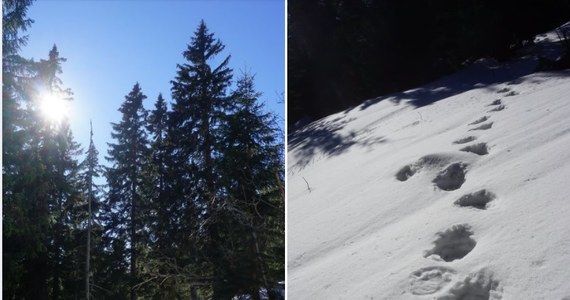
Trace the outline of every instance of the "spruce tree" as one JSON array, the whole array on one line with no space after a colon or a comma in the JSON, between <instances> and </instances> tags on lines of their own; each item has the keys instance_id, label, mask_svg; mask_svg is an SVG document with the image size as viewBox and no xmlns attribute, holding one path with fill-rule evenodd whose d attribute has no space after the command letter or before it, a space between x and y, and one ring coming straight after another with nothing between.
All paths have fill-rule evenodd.
<instances>
[{"instance_id":1,"label":"spruce tree","mask_svg":"<svg viewBox=\"0 0 570 300\"><path fill-rule=\"evenodd\" d=\"M219 170L223 176L223 182L226 198L223 209L225 223L224 256L226 261L224 273L229 274L224 282L220 282L220 288L228 289L230 295L238 291L247 291L255 299L259 299L259 291L262 287L269 288L276 282L284 278L284 195L281 188L283 184L283 145L280 141L280 132L274 115L264 111L264 107L259 101L260 93L255 90L253 76L245 72L237 81L237 88L233 94L235 107L232 113L228 115L223 127L223 138L224 150Z\"/></svg>"},{"instance_id":2,"label":"spruce tree","mask_svg":"<svg viewBox=\"0 0 570 300\"><path fill-rule=\"evenodd\" d=\"M144 187L143 193L147 201L146 214L144 222L148 225L148 244L144 252L144 261L140 262L141 267L140 278L145 283L138 288L147 295L163 298L172 298L171 291L176 289L172 281L163 280L167 273L163 272L164 259L168 257L178 257L172 248L172 244L182 239L176 225L177 213L181 208L170 197L173 184L177 181L175 177L169 175L172 165L170 146L168 134L169 129L167 103L160 93L153 108L149 113L146 126L149 136L149 154L146 159L144 175L148 180Z\"/></svg>"},{"instance_id":3,"label":"spruce tree","mask_svg":"<svg viewBox=\"0 0 570 300\"><path fill-rule=\"evenodd\" d=\"M19 49L27 42L27 37L22 35L33 21L26 16L27 9L33 1L20 1L10 0L2 2L3 14L2 25L2 91L2 183L3 229L3 297L8 298L14 297L17 288L26 270L23 265L28 253L35 253L36 247L21 247L28 245L24 241L30 239L31 230L27 230L28 208L29 204L24 195L24 190L27 174L25 168L29 166L23 159L26 155L22 152L26 139L26 134L22 127L24 123L22 110L29 98L23 88L23 81L32 77L29 73L32 63L19 55Z\"/></svg>"},{"instance_id":4,"label":"spruce tree","mask_svg":"<svg viewBox=\"0 0 570 300\"><path fill-rule=\"evenodd\" d=\"M16 155L21 149L22 140L18 136L19 126L21 126L21 111L22 107L29 99L25 98L22 80L30 76L30 70L33 66L33 62L24 58L19 55L19 51L22 46L26 45L28 36L22 35L34 21L26 17L27 10L33 1L29 0L23 1L9 0L2 2L3 21L2 22L2 65L3 69L2 82L2 92L3 156L3 166L6 174Z\"/></svg>"},{"instance_id":5,"label":"spruce tree","mask_svg":"<svg viewBox=\"0 0 570 300\"><path fill-rule=\"evenodd\" d=\"M39 197L40 203L45 202L48 218L47 245L48 271L46 279L51 282L48 292L54 300L66 293L61 287L66 286L68 280L75 280L70 274L73 270L72 265L77 262L74 257L69 255L75 246L72 237L72 227L76 219L75 208L79 203L81 196L78 184L78 173L79 169L77 156L81 154L80 145L75 142L69 124L69 120L65 116L60 120L54 120L47 118L41 111L42 101L47 101L44 95L55 95L64 101L73 99L71 91L62 87L62 82L58 75L62 73L61 64L67 60L59 56L58 48L54 45L49 53L48 59L39 61L37 65L38 73L33 82L40 87L34 96L28 111L37 122L32 122L33 149L38 145L39 153L39 164L45 167L41 172L44 176L38 184L45 188Z\"/></svg>"},{"instance_id":6,"label":"spruce tree","mask_svg":"<svg viewBox=\"0 0 570 300\"><path fill-rule=\"evenodd\" d=\"M170 217L168 212L172 209L169 206L169 200L167 196L169 181L167 174L167 170L169 166L168 135L168 114L166 102L160 93L154 107L148 116L147 129L151 136L150 149L150 154L147 166L147 171L150 181L146 193L151 202L150 205L153 211L151 223L152 233L151 233L154 246L164 250L169 242L169 230L168 225Z\"/></svg>"},{"instance_id":7,"label":"spruce tree","mask_svg":"<svg viewBox=\"0 0 570 300\"><path fill-rule=\"evenodd\" d=\"M54 161L45 165L54 165L50 176L52 183L50 197L50 215L53 220L49 232L51 248L49 254L51 274L50 278L51 284L50 294L52 299L66 298L72 295L78 280L74 275L76 268L83 262L75 254L78 248L82 248L75 238L76 227L80 220L81 214L79 210L82 204L83 198L80 188L81 184L78 176L79 168L77 157L81 152L79 144L75 142L68 123L60 124L52 141L45 140L46 148L44 161Z\"/></svg>"},{"instance_id":8,"label":"spruce tree","mask_svg":"<svg viewBox=\"0 0 570 300\"><path fill-rule=\"evenodd\" d=\"M129 260L130 299L136 299L136 291L135 286L138 282L137 261L140 246L142 242L139 238L145 227L141 222L141 217L146 213L141 209L145 207L142 191L145 183L143 176L144 170L144 164L148 155L148 147L147 134L145 129L147 113L143 106L143 101L147 98L142 92L140 86L137 82L119 109L122 114L121 122L112 124L113 131L111 135L116 142L109 144L108 156L105 158L113 165L106 170L107 181L109 186L108 198L110 210L110 218L108 226L115 243L122 246L120 240L127 242L128 253L124 253L122 259Z\"/></svg>"},{"instance_id":9,"label":"spruce tree","mask_svg":"<svg viewBox=\"0 0 570 300\"><path fill-rule=\"evenodd\" d=\"M221 123L231 103L225 92L231 82L232 70L228 67L229 55L216 66L211 65L215 57L223 51L225 46L210 33L203 20L195 32L187 49L183 53L186 63L177 65L177 75L172 82L172 97L174 101L170 118L172 133L173 150L176 154L175 161L179 168L177 172L189 183L175 192L183 203L182 208L185 212L180 228L187 231L192 241L187 246L195 248L192 258L188 258L188 263L194 264L204 277L210 273L212 277L222 280L223 274L219 273L217 265L220 261L220 252L217 246L221 238L217 218L217 211L223 204L220 194L219 177L216 167L221 151L220 145ZM218 292L214 289L213 298L219 297ZM202 256L198 262L195 258Z\"/></svg>"},{"instance_id":10,"label":"spruce tree","mask_svg":"<svg viewBox=\"0 0 570 300\"><path fill-rule=\"evenodd\" d=\"M46 60L42 60L36 63L31 62L27 76L17 78L21 87L16 94L21 102L16 129L17 143L20 149L15 160L11 161L11 155L7 155L9 163L5 173L8 185L3 188L4 197L4 241L8 246L4 250L8 268L16 272L8 277L15 276L17 288L13 289L12 282L7 282L4 293L7 297L45 299L50 296L56 299L61 295L61 287L65 280L67 272L66 255L68 248L72 246L69 239L69 226L73 217L70 212L78 197L77 189L77 162L75 157L79 154L79 145L74 141L67 119L56 121L44 118L40 108L45 94L56 94L63 98L70 98L72 92L61 87L62 81L57 77L61 72L61 63L66 60L60 57L55 44Z\"/></svg>"}]
</instances>

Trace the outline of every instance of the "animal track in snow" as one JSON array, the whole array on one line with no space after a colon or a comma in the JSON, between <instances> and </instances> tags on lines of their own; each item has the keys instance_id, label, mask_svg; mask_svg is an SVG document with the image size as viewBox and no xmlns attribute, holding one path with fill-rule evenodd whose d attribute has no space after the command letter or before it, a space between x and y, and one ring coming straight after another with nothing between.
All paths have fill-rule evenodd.
<instances>
[{"instance_id":1,"label":"animal track in snow","mask_svg":"<svg viewBox=\"0 0 570 300\"><path fill-rule=\"evenodd\" d=\"M505 105L500 105L488 111L489 112L495 112L500 111L504 109L505 109Z\"/></svg>"},{"instance_id":2,"label":"animal track in snow","mask_svg":"<svg viewBox=\"0 0 570 300\"><path fill-rule=\"evenodd\" d=\"M451 268L436 266L426 267L418 270L414 272L410 275L410 290L412 294L417 295L426 295L433 294L439 291L446 286L451 282L456 272Z\"/></svg>"},{"instance_id":3,"label":"animal track in snow","mask_svg":"<svg viewBox=\"0 0 570 300\"><path fill-rule=\"evenodd\" d=\"M466 277L464 281L456 283L445 295L437 298L439 300L479 300L477 299L486 300L498 300L502 299L502 289L498 280L495 279L492 272L485 268Z\"/></svg>"},{"instance_id":4,"label":"animal track in snow","mask_svg":"<svg viewBox=\"0 0 570 300\"><path fill-rule=\"evenodd\" d=\"M495 106L500 105L502 104L502 100L501 99L498 99L494 100L491 104L490 102L489 106Z\"/></svg>"},{"instance_id":5,"label":"animal track in snow","mask_svg":"<svg viewBox=\"0 0 570 300\"><path fill-rule=\"evenodd\" d=\"M465 180L465 172L467 165L463 163L459 162L458 163L454 163L450 165L438 174L436 178L432 180L434 184L438 187L443 190L448 191L455 190L461 187Z\"/></svg>"},{"instance_id":6,"label":"animal track in snow","mask_svg":"<svg viewBox=\"0 0 570 300\"><path fill-rule=\"evenodd\" d=\"M479 143L471 145L465 147L459 150L461 151L474 153L478 155L484 155L488 154L488 151L486 143Z\"/></svg>"},{"instance_id":7,"label":"animal track in snow","mask_svg":"<svg viewBox=\"0 0 570 300\"><path fill-rule=\"evenodd\" d=\"M396 178L400 181L405 181L416 173L419 168L419 167L414 164L410 164L412 165L407 165L400 169L396 174Z\"/></svg>"},{"instance_id":8,"label":"animal track in snow","mask_svg":"<svg viewBox=\"0 0 570 300\"><path fill-rule=\"evenodd\" d=\"M473 122L468 124L469 125L475 125L481 123L482 123L488 120L488 116L484 116L480 118Z\"/></svg>"},{"instance_id":9,"label":"animal track in snow","mask_svg":"<svg viewBox=\"0 0 570 300\"><path fill-rule=\"evenodd\" d=\"M487 204L492 201L497 197L492 193L484 189L481 190L470 194L464 195L454 202L455 205L462 207L472 207L483 210L486 209Z\"/></svg>"},{"instance_id":10,"label":"animal track in snow","mask_svg":"<svg viewBox=\"0 0 570 300\"><path fill-rule=\"evenodd\" d=\"M425 253L424 257L427 257L431 255L436 255L446 262L450 262L464 257L476 246L476 241L471 238L472 232L469 225L465 224L458 224L443 232L437 233L438 237L434 242L435 247Z\"/></svg>"},{"instance_id":11,"label":"animal track in snow","mask_svg":"<svg viewBox=\"0 0 570 300\"><path fill-rule=\"evenodd\" d=\"M473 136L467 136L469 137L462 138L457 140L452 143L457 144L462 144L467 143L473 141L477 139L477 137Z\"/></svg>"},{"instance_id":12,"label":"animal track in snow","mask_svg":"<svg viewBox=\"0 0 570 300\"><path fill-rule=\"evenodd\" d=\"M475 128L470 129L469 131L480 130L487 130L491 128L493 124L493 122L488 123L484 124L483 124Z\"/></svg>"},{"instance_id":13,"label":"animal track in snow","mask_svg":"<svg viewBox=\"0 0 570 300\"><path fill-rule=\"evenodd\" d=\"M405 166L400 169L396 174L396 178L400 181L405 181L412 177L416 172L425 167L439 167L443 166L449 162L450 158L444 155L436 154L429 154L419 159L415 162L411 164Z\"/></svg>"},{"instance_id":14,"label":"animal track in snow","mask_svg":"<svg viewBox=\"0 0 570 300\"><path fill-rule=\"evenodd\" d=\"M506 87L498 91L498 93L506 93L505 96L506 97L511 96L518 95L518 92L512 90Z\"/></svg>"}]
</instances>

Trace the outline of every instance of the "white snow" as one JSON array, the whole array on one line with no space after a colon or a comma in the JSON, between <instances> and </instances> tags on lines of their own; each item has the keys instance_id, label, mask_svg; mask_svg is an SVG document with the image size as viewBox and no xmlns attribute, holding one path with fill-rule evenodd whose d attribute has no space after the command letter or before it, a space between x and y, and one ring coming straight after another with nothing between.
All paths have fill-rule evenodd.
<instances>
[{"instance_id":1,"label":"white snow","mask_svg":"<svg viewBox=\"0 0 570 300\"><path fill-rule=\"evenodd\" d=\"M503 64L483 59L468 69L420 88L369 101L355 108L332 115L309 125L297 136L289 139L287 190L287 298L295 299L570 299L570 71L531 73L537 61L529 55ZM550 33L541 37L534 51L539 51L541 45L551 47L556 35Z\"/></svg>"}]
</instances>

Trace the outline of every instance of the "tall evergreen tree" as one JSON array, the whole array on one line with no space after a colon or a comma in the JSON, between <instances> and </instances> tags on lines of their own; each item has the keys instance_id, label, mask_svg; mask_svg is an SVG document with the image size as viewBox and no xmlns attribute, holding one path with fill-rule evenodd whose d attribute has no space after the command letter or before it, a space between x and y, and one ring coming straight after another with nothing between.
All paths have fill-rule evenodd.
<instances>
[{"instance_id":1,"label":"tall evergreen tree","mask_svg":"<svg viewBox=\"0 0 570 300\"><path fill-rule=\"evenodd\" d=\"M263 287L268 288L274 283L284 278L284 193L282 193L283 179L283 144L279 141L280 131L273 115L264 111L263 105L259 101L260 93L255 90L253 76L245 72L237 81L237 88L233 95L235 106L233 113L229 114L223 128L223 142L225 151L221 160L219 170L223 177L223 184L226 198L223 206L224 234L223 252L224 272L227 276L223 282L217 282L230 296L240 291L246 291L255 299L259 299L259 290Z\"/></svg>"},{"instance_id":2,"label":"tall evergreen tree","mask_svg":"<svg viewBox=\"0 0 570 300\"><path fill-rule=\"evenodd\" d=\"M22 141L18 133L21 120L21 111L22 107L28 99L24 98L23 82L19 78L25 78L30 76L30 68L34 65L31 61L23 58L19 55L19 51L22 46L26 45L28 37L22 35L34 21L26 17L28 7L32 4L33 0L18 1L14 0L2 1L2 10L3 14L2 27L2 65L3 69L2 84L2 93L3 155L3 165L6 173L12 164L17 152L19 152Z\"/></svg>"},{"instance_id":3,"label":"tall evergreen tree","mask_svg":"<svg viewBox=\"0 0 570 300\"><path fill-rule=\"evenodd\" d=\"M143 106L143 101L147 98L142 92L140 86L137 82L119 109L122 114L122 120L118 123L112 123L112 137L117 143L108 143L109 147L107 160L113 164L108 168L106 175L109 188L108 199L110 207L111 218L107 228L112 231L111 235L115 240L116 244L120 240L127 241L128 253L124 253L123 259L129 259L130 280L130 299L136 299L136 291L135 286L138 280L137 267L137 260L141 243L140 236L145 227L140 221L145 212L140 209L145 207L142 191L145 183L142 175L144 171L144 164L148 155L148 142L145 128L146 124L147 113Z\"/></svg>"},{"instance_id":4,"label":"tall evergreen tree","mask_svg":"<svg viewBox=\"0 0 570 300\"><path fill-rule=\"evenodd\" d=\"M186 63L177 66L177 75L172 82L172 97L174 101L170 118L173 140L173 151L177 154L175 159L181 174L188 182L187 188L176 193L183 198L185 213L182 229L187 231L198 246L195 255L203 256L202 262L219 262L219 254L217 244L221 238L219 234L220 230L217 226L216 210L223 205L220 196L219 177L216 171L216 161L220 155L220 125L231 103L226 94L226 90L231 83L232 71L228 66L230 55L223 59L219 65L211 67L212 60L223 51L225 46L210 33L203 20L195 32L188 47L183 53ZM214 278L220 277L212 263L198 267L204 275L211 273ZM218 297L218 292L214 290L213 298Z\"/></svg>"},{"instance_id":5,"label":"tall evergreen tree","mask_svg":"<svg viewBox=\"0 0 570 300\"><path fill-rule=\"evenodd\" d=\"M74 238L75 230L81 215L79 209L82 205L83 199L80 188L79 171L79 165L76 157L81 153L80 146L74 140L68 122L60 124L52 141L46 140L46 148L44 152L44 161L54 161L46 165L53 165L53 170L49 176L53 182L50 194L50 225L49 234L50 238L49 259L49 266L51 273L49 278L51 282L50 293L52 299L66 298L73 295L78 281L75 275L76 267L80 265L82 261L74 253L81 247Z\"/></svg>"},{"instance_id":6,"label":"tall evergreen tree","mask_svg":"<svg viewBox=\"0 0 570 300\"><path fill-rule=\"evenodd\" d=\"M167 196L168 184L169 186L167 173L169 157L168 152L168 114L166 102L161 94L159 94L154 108L150 113L148 118L147 129L151 136L149 160L147 166L150 183L146 192L152 203L150 204L153 210L152 219L150 222L152 227L152 238L155 247L158 247L164 250L168 243L169 226L168 225L170 217L169 212L170 208Z\"/></svg>"},{"instance_id":7,"label":"tall evergreen tree","mask_svg":"<svg viewBox=\"0 0 570 300\"><path fill-rule=\"evenodd\" d=\"M160 93L153 108L149 113L146 127L150 137L149 152L145 165L145 175L148 180L143 193L148 200L146 209L147 213L145 221L149 228L148 245L144 251L145 258L141 265L141 278L145 283L140 286L141 291L149 295L162 298L173 298L172 290L177 290L172 281L162 281L169 272L164 272L163 263L165 258L178 256L171 246L182 238L176 225L181 208L178 202L170 198L172 188L179 180L174 176L169 175L172 168L171 151L168 134L169 130L167 103Z\"/></svg>"},{"instance_id":8,"label":"tall evergreen tree","mask_svg":"<svg viewBox=\"0 0 570 300\"><path fill-rule=\"evenodd\" d=\"M26 16L27 9L33 1L20 1L10 0L2 2L2 11L3 15L2 24L2 91L2 167L3 243L3 297L8 298L14 297L20 281L25 272L23 262L28 253L36 253L36 248L21 248L30 237L31 232L25 228L29 203L25 198L23 189L25 180L22 176L28 172L24 169L29 166L22 159L24 155L22 152L26 138L22 127L24 122L22 110L29 99L23 88L23 82L19 78L25 77L30 79L29 69L32 65L30 61L23 58L19 55L19 48L26 44L27 37L22 35L33 21Z\"/></svg>"},{"instance_id":9,"label":"tall evergreen tree","mask_svg":"<svg viewBox=\"0 0 570 300\"><path fill-rule=\"evenodd\" d=\"M17 279L15 289L9 281L3 293L8 297L38 299L59 298L66 271L66 251L69 246L69 225L73 217L69 209L76 203L79 196L77 192L77 162L75 157L79 154L79 145L74 141L66 119L56 121L45 119L40 108L47 94L55 94L63 98L70 98L72 92L61 87L62 81L57 77L61 70L61 63L66 60L60 57L56 45L49 53L49 58L36 63L30 63L29 76L19 78L20 87L18 96L24 105L19 110L18 121L16 129L19 150L15 161L8 159L11 170L5 173L9 185L2 190L6 196L4 200L4 241L15 248L7 247L3 250L10 269L15 268L13 274Z\"/></svg>"},{"instance_id":10,"label":"tall evergreen tree","mask_svg":"<svg viewBox=\"0 0 570 300\"><path fill-rule=\"evenodd\" d=\"M57 75L62 73L61 65L67 59L60 57L56 46L54 45L47 60L40 60L37 65L38 72L33 83L41 88L33 92L32 102L28 109L29 117L38 122L31 122L32 141L31 148L39 147L39 159L37 163L45 168L39 173L44 175L38 184L46 189L40 191L38 197L39 203L44 203L48 219L48 226L46 236L48 264L46 278L39 281L51 281L51 285L48 289L48 294L54 299L61 298L63 292L61 286L66 284L67 280L75 280L68 274L74 270L69 268L74 264L74 257L67 255L74 246L73 244L71 228L76 219L74 209L79 203L81 196L78 189L78 173L79 169L76 157L81 153L80 146L74 140L67 117L57 120L46 118L42 111L43 101L48 101L45 95L54 95L62 100L71 100L72 92L62 87L62 82Z\"/></svg>"}]
</instances>

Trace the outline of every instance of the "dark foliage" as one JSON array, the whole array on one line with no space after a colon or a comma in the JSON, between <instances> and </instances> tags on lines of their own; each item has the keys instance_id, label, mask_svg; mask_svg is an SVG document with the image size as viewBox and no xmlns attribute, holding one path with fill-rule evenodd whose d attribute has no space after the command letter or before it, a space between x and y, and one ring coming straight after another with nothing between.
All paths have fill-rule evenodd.
<instances>
[{"instance_id":1,"label":"dark foliage","mask_svg":"<svg viewBox=\"0 0 570 300\"><path fill-rule=\"evenodd\" d=\"M372 97L413 87L454 71L481 57L492 57L502 60L511 57L519 47L533 42L534 35L559 25L570 17L570 3L566 0L544 1L533 0L519 1L510 0L494 1L482 1L478 0L457 2L449 0L427 1L397 1L293 0L288 2L288 119L291 131L295 123L306 118L313 120L358 104Z\"/></svg>"},{"instance_id":2,"label":"dark foliage","mask_svg":"<svg viewBox=\"0 0 570 300\"><path fill-rule=\"evenodd\" d=\"M136 299L136 291L135 286L138 282L137 259L143 244L145 225L143 220L147 214L145 210L145 200L142 191L146 183L145 176L145 163L149 152L146 128L147 111L143 108L143 101L147 98L142 92L140 86L137 82L125 99L119 110L122 114L121 122L112 124L113 131L111 135L117 143L108 143L109 147L107 160L113 164L107 169L106 176L109 187L108 200L110 208L106 234L114 239L118 239L129 242L128 252L123 253L123 260L129 260L130 270L130 300Z\"/></svg>"}]
</instances>

